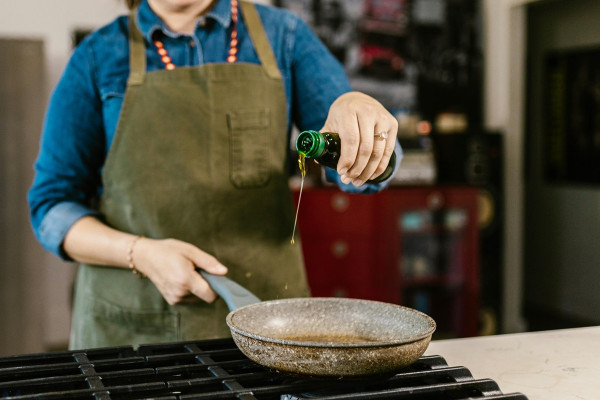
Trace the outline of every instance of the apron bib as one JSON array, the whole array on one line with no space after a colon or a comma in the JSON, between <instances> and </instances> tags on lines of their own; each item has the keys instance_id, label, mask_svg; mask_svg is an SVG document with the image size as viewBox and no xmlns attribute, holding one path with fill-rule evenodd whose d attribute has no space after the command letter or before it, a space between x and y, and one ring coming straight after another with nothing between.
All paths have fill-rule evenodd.
<instances>
[{"instance_id":1,"label":"apron bib","mask_svg":"<svg viewBox=\"0 0 600 400\"><path fill-rule=\"evenodd\" d=\"M263 300L309 296L300 245L289 244L293 221L293 203L289 189L286 159L288 151L286 98L279 69L257 12L252 3L241 2L242 15L261 63L214 64L146 72L144 39L130 16L130 75L117 130L103 170L104 192L100 200L100 208L108 225L123 231L158 239L175 238L188 242L213 255L229 269L228 276L249 289ZM225 337L231 335L224 319L229 311L222 298L211 304L203 303L169 306L149 279L138 279L129 269L81 265L77 277L70 348L74 349Z\"/></svg>"}]
</instances>

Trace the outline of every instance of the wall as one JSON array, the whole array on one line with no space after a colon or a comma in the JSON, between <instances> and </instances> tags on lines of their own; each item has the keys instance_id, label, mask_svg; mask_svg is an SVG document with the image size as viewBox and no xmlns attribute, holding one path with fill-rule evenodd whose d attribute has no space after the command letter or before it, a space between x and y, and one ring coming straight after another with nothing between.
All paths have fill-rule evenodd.
<instances>
[{"instance_id":1,"label":"wall","mask_svg":"<svg viewBox=\"0 0 600 400\"><path fill-rule=\"evenodd\" d=\"M525 329L525 324L521 317L522 295L523 211L524 185L523 181L524 113L524 92L523 88L525 51L525 24L523 3L529 0L483 0L485 37L484 120L487 129L504 132L504 206L503 271L503 316L501 324L501 332L517 332Z\"/></svg>"},{"instance_id":2,"label":"wall","mask_svg":"<svg viewBox=\"0 0 600 400\"><path fill-rule=\"evenodd\" d=\"M54 87L64 67L72 48L71 33L78 28L94 28L111 21L115 16L127 11L120 0L54 0L50 1L38 0L0 0L0 35L4 37L31 37L43 39L45 44L47 72L47 85L45 95L48 95L50 88Z\"/></svg>"},{"instance_id":3,"label":"wall","mask_svg":"<svg viewBox=\"0 0 600 400\"><path fill-rule=\"evenodd\" d=\"M568 49L578 46L600 45L600 3L596 0L565 0L541 3L529 9L529 33L530 87L531 93L529 132L531 136L529 172L527 184L525 276L525 304L568 315L575 318L593 322L600 322L600 297L597 286L600 279L600 186L590 187L567 185L550 185L542 180L542 142L544 114L542 101L543 57L549 49Z\"/></svg>"}]
</instances>

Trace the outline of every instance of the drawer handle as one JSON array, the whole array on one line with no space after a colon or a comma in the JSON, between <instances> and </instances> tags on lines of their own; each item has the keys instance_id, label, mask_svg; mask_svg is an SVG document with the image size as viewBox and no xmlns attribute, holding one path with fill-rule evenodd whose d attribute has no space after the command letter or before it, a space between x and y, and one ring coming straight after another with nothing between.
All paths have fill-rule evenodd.
<instances>
[{"instance_id":1,"label":"drawer handle","mask_svg":"<svg viewBox=\"0 0 600 400\"><path fill-rule=\"evenodd\" d=\"M430 193L428 197L427 198L427 204L430 209L432 209L436 210L441 209L444 205L445 201L444 200L444 196L439 192L435 191L431 193Z\"/></svg>"},{"instance_id":2,"label":"drawer handle","mask_svg":"<svg viewBox=\"0 0 600 400\"><path fill-rule=\"evenodd\" d=\"M348 196L340 194L337 194L332 197L331 202L332 209L338 212L342 212L346 211L349 207L349 200Z\"/></svg>"},{"instance_id":3,"label":"drawer handle","mask_svg":"<svg viewBox=\"0 0 600 400\"><path fill-rule=\"evenodd\" d=\"M349 250L348 244L345 241L340 240L333 242L333 243L331 247L331 251L334 256L338 258L342 258L346 256L348 254Z\"/></svg>"}]
</instances>

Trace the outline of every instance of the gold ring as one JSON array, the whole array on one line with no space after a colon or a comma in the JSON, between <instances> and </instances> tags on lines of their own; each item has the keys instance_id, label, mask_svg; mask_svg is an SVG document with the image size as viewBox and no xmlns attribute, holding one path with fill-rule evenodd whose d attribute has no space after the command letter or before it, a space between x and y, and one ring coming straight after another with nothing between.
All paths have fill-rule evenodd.
<instances>
[{"instance_id":1,"label":"gold ring","mask_svg":"<svg viewBox=\"0 0 600 400\"><path fill-rule=\"evenodd\" d=\"M381 140L384 140L388 138L389 136L388 132L386 131L381 132L377 133L373 136Z\"/></svg>"}]
</instances>

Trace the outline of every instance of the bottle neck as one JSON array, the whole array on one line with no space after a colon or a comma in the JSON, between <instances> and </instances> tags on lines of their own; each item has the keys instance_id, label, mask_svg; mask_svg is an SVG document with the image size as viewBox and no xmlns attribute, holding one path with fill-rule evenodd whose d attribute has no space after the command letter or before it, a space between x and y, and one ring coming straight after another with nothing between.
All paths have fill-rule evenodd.
<instances>
[{"instance_id":1,"label":"bottle neck","mask_svg":"<svg viewBox=\"0 0 600 400\"><path fill-rule=\"evenodd\" d=\"M298 152L304 155L308 158L316 158L320 156L324 153L326 145L326 141L324 137L320 132L310 130L308 131L304 131L300 133L296 141L296 147Z\"/></svg>"}]
</instances>

